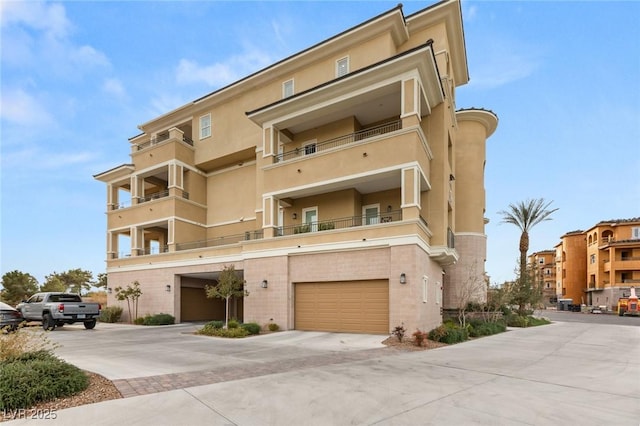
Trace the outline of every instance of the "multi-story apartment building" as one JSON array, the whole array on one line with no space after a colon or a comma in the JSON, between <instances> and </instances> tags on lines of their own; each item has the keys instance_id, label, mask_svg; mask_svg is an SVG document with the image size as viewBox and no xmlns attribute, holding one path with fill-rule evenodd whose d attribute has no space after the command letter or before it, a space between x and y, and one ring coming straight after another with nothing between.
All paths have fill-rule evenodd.
<instances>
[{"instance_id":1,"label":"multi-story apartment building","mask_svg":"<svg viewBox=\"0 0 640 426\"><path fill-rule=\"evenodd\" d=\"M542 250L529 255L528 260L534 281L542 290L542 301L546 306L555 305L557 301L556 286L556 250Z\"/></svg>"},{"instance_id":2,"label":"multi-story apartment building","mask_svg":"<svg viewBox=\"0 0 640 426\"><path fill-rule=\"evenodd\" d=\"M139 126L141 133L129 139L132 161L94 176L107 185L107 269L109 289L139 281L143 293L139 300L140 313L171 313L180 321L224 318L223 302L205 298L205 285L214 284L223 267L233 265L245 281L249 295L233 301L232 315L244 321L275 322L285 329L386 333L403 322L407 329L430 329L442 321L442 308L456 307L457 296L473 274L483 280L486 248L484 171L486 140L498 126L496 114L482 109L456 110L455 91L469 81L460 2L447 0L405 17L401 5L251 75ZM114 292L108 294L108 304L118 304Z\"/></svg>"},{"instance_id":3,"label":"multi-story apartment building","mask_svg":"<svg viewBox=\"0 0 640 426\"><path fill-rule=\"evenodd\" d=\"M575 230L562 235L560 243L555 246L556 256L556 294L558 299L571 299L573 304L585 304L584 279L586 275L586 242L583 230Z\"/></svg>"},{"instance_id":4,"label":"multi-story apartment building","mask_svg":"<svg viewBox=\"0 0 640 426\"><path fill-rule=\"evenodd\" d=\"M631 286L640 287L640 217L636 218L602 221L585 231L587 260L586 280L587 304L598 306L607 306L607 309L613 310L617 308L617 302L620 297L629 297Z\"/></svg>"}]
</instances>

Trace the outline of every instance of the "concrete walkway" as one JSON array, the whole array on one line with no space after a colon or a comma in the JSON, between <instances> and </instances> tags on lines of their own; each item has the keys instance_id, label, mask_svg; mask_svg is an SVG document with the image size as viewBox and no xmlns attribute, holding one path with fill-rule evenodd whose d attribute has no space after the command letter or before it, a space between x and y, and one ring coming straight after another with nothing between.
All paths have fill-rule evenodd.
<instances>
[{"instance_id":1,"label":"concrete walkway","mask_svg":"<svg viewBox=\"0 0 640 426\"><path fill-rule=\"evenodd\" d=\"M231 368L227 376L208 376L217 370L185 371L169 377L184 388L109 401L58 411L55 424L62 425L342 425L552 425L566 424L597 425L609 424L637 426L640 422L640 327L557 322L549 326L513 330L505 333L439 349L417 352L401 352L377 348L319 352L316 359L311 355L285 357L285 364L274 358L273 370L249 371L269 361L264 357L257 363L243 363L244 367ZM36 423L40 420L20 420L6 424ZM189 377L197 382L178 383L181 377ZM263 346L259 353L276 353ZM291 347L284 344L279 352L289 351ZM210 379L219 382L206 384ZM129 383L136 378L125 379Z\"/></svg>"}]
</instances>

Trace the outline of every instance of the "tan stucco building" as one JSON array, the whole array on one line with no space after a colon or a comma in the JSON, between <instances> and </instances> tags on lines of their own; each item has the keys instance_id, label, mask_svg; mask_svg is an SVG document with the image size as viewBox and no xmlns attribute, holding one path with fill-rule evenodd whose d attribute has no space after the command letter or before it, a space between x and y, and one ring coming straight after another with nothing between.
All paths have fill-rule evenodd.
<instances>
[{"instance_id":1,"label":"tan stucco building","mask_svg":"<svg viewBox=\"0 0 640 426\"><path fill-rule=\"evenodd\" d=\"M223 303L205 298L204 285L213 284L224 265L233 265L242 275L250 295L234 301L232 314L243 321L274 322L284 329L385 333L403 323L408 330L433 328L442 321L442 308L456 307L456 295L471 272L483 279L486 252L484 168L486 139L497 129L497 115L484 109L456 109L455 90L469 81L460 3L456 0L441 2L405 17L401 5L253 74L139 126L141 133L129 139L131 162L94 176L107 185L107 268L109 289L139 281L143 294L139 301L139 313L171 313L179 321L219 319L224 316ZM109 293L109 304L116 304L115 293Z\"/></svg>"},{"instance_id":2,"label":"tan stucco building","mask_svg":"<svg viewBox=\"0 0 640 426\"><path fill-rule=\"evenodd\" d=\"M556 253L556 292L558 299L571 299L573 304L581 304L585 303L585 293L584 293L586 270L586 243L582 229L569 232L563 235L559 244L555 245Z\"/></svg>"}]
</instances>

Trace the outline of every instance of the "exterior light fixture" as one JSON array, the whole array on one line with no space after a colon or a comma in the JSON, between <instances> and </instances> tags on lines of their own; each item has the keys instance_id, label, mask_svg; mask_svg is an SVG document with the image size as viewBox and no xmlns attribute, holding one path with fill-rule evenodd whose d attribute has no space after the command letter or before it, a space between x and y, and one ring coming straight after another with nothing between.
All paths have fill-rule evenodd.
<instances>
[{"instance_id":1,"label":"exterior light fixture","mask_svg":"<svg viewBox=\"0 0 640 426\"><path fill-rule=\"evenodd\" d=\"M392 211L392 207L393 206L389 205L387 207L387 212L391 212Z\"/></svg>"},{"instance_id":2,"label":"exterior light fixture","mask_svg":"<svg viewBox=\"0 0 640 426\"><path fill-rule=\"evenodd\" d=\"M107 291L110 295L112 293L112 289L110 286L108 289L107 287Z\"/></svg>"},{"instance_id":3,"label":"exterior light fixture","mask_svg":"<svg viewBox=\"0 0 640 426\"><path fill-rule=\"evenodd\" d=\"M292 215L292 219L295 219L293 220L297 219L297 213L294 212Z\"/></svg>"},{"instance_id":4,"label":"exterior light fixture","mask_svg":"<svg viewBox=\"0 0 640 426\"><path fill-rule=\"evenodd\" d=\"M400 284L406 284L406 275L404 272L400 274Z\"/></svg>"},{"instance_id":5,"label":"exterior light fixture","mask_svg":"<svg viewBox=\"0 0 640 426\"><path fill-rule=\"evenodd\" d=\"M167 293L168 292L171 292L171 285L166 285L165 289Z\"/></svg>"},{"instance_id":6,"label":"exterior light fixture","mask_svg":"<svg viewBox=\"0 0 640 426\"><path fill-rule=\"evenodd\" d=\"M265 279L264 279L261 284L262 289L263 288L267 288L268 286L268 281Z\"/></svg>"}]
</instances>

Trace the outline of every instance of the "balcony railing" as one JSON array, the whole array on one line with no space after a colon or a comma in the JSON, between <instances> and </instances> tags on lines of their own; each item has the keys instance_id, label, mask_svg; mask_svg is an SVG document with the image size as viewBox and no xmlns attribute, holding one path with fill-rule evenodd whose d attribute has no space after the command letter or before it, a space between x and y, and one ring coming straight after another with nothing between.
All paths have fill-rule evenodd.
<instances>
[{"instance_id":1,"label":"balcony railing","mask_svg":"<svg viewBox=\"0 0 640 426\"><path fill-rule=\"evenodd\" d=\"M153 137L148 141L143 143L137 144L137 150L139 151L154 145L164 142L170 138L170 134L167 130L167 132L160 133ZM183 135L181 141L191 146L195 145L194 144L193 140Z\"/></svg>"},{"instance_id":2,"label":"balcony railing","mask_svg":"<svg viewBox=\"0 0 640 426\"><path fill-rule=\"evenodd\" d=\"M357 132L342 136L318 143L311 144L279 154L275 158L276 163L289 160L300 157L310 155L327 150L361 141L372 137L392 132L401 129L401 122L399 120L363 130Z\"/></svg>"},{"instance_id":3,"label":"balcony railing","mask_svg":"<svg viewBox=\"0 0 640 426\"><path fill-rule=\"evenodd\" d=\"M372 216L367 216L363 215L320 221L299 225L280 227L276 229L276 237L309 233L340 229L369 226L402 221L402 210L396 210ZM243 241L248 241L262 239L264 238L264 229L258 229L238 234L223 236L190 242L178 243L175 247L176 251L181 251L212 247L217 247L239 243ZM133 251L139 256L142 255L150 255L169 252L169 248L166 245L150 249ZM112 253L112 259L123 258L127 258L132 256L131 250L126 252ZM428 226L426 220L420 216L420 221L426 226Z\"/></svg>"},{"instance_id":4,"label":"balcony railing","mask_svg":"<svg viewBox=\"0 0 640 426\"><path fill-rule=\"evenodd\" d=\"M140 203L142 203L161 198L164 198L169 196L169 190L164 190L149 195L144 197L140 197L139 202Z\"/></svg>"},{"instance_id":5,"label":"balcony railing","mask_svg":"<svg viewBox=\"0 0 640 426\"><path fill-rule=\"evenodd\" d=\"M249 231L243 232L245 233L217 237L204 240L194 241L195 242L180 243L176 244L176 250L179 251L210 247L215 247L239 243L239 242L253 240L262 239L264 233L262 229L258 230Z\"/></svg>"},{"instance_id":6,"label":"balcony railing","mask_svg":"<svg viewBox=\"0 0 640 426\"><path fill-rule=\"evenodd\" d=\"M323 221L310 222L305 224L280 227L277 229L276 236L282 236L299 234L348 228L400 221L402 220L402 210L388 212L379 214L375 216L364 216L364 215L340 218Z\"/></svg>"},{"instance_id":7,"label":"balcony railing","mask_svg":"<svg viewBox=\"0 0 640 426\"><path fill-rule=\"evenodd\" d=\"M447 247L453 249L455 248L455 235L451 229L452 228L448 228L447 231Z\"/></svg>"}]
</instances>

